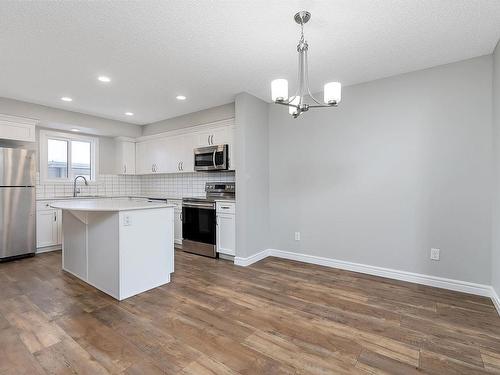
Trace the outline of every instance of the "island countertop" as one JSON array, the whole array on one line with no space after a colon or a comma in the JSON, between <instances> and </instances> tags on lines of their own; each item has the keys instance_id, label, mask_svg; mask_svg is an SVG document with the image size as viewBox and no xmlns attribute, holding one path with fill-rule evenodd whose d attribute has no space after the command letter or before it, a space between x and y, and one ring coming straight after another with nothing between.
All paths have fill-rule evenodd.
<instances>
[{"instance_id":1,"label":"island countertop","mask_svg":"<svg viewBox=\"0 0 500 375\"><path fill-rule=\"evenodd\" d=\"M50 205L53 208L76 211L85 211L100 212L109 211L114 212L136 210L153 209L173 207L175 205L142 201L137 201L113 199L84 199L82 200L70 200L55 202Z\"/></svg>"}]
</instances>

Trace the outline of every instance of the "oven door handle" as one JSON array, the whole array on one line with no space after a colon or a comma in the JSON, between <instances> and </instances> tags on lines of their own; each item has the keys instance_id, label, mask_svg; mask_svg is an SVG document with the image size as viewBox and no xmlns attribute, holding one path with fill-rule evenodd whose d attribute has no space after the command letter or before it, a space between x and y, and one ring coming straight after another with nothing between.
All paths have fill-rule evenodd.
<instances>
[{"instance_id":1,"label":"oven door handle","mask_svg":"<svg viewBox=\"0 0 500 375\"><path fill-rule=\"evenodd\" d=\"M213 152L212 159L214 168L215 167L217 167L216 160L216 156L217 150L214 150Z\"/></svg>"},{"instance_id":2,"label":"oven door handle","mask_svg":"<svg viewBox=\"0 0 500 375\"><path fill-rule=\"evenodd\" d=\"M183 203L183 207L194 208L202 208L211 209L215 210L215 208L213 204L195 203Z\"/></svg>"}]
</instances>

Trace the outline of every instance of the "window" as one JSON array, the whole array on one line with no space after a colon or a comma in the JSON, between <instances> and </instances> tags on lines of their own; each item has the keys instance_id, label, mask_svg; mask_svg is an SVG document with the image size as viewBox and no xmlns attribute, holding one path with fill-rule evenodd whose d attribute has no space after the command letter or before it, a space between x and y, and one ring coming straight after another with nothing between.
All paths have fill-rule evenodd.
<instances>
[{"instance_id":1,"label":"window","mask_svg":"<svg viewBox=\"0 0 500 375\"><path fill-rule=\"evenodd\" d=\"M94 137L88 137L71 134L51 132L41 130L40 134L40 175L42 181L58 182L66 182L71 181L77 176L82 175L90 181L95 180L96 174L98 140Z\"/></svg>"}]
</instances>

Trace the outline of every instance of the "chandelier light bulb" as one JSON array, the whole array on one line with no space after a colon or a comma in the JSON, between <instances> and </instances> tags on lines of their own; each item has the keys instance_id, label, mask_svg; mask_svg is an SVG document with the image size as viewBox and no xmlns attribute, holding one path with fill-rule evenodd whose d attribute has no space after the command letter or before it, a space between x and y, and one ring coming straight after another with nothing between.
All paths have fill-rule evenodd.
<instances>
[{"instance_id":1,"label":"chandelier light bulb","mask_svg":"<svg viewBox=\"0 0 500 375\"><path fill-rule=\"evenodd\" d=\"M272 99L274 102L279 101L284 101L288 99L288 81L285 79L276 79L271 82Z\"/></svg>"},{"instance_id":2,"label":"chandelier light bulb","mask_svg":"<svg viewBox=\"0 0 500 375\"><path fill-rule=\"evenodd\" d=\"M325 104L334 105L339 104L341 100L341 84L338 82L330 82L324 85L324 100Z\"/></svg>"}]
</instances>

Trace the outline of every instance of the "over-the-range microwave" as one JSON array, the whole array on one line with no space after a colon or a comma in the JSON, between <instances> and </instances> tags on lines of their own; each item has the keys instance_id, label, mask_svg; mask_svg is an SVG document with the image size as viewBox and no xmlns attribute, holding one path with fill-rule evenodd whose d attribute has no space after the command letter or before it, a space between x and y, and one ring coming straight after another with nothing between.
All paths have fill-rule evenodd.
<instances>
[{"instance_id":1,"label":"over-the-range microwave","mask_svg":"<svg viewBox=\"0 0 500 375\"><path fill-rule=\"evenodd\" d=\"M224 144L222 145L217 145L199 148L194 149L194 171L205 171L224 170L228 170L229 164L228 145Z\"/></svg>"}]
</instances>

